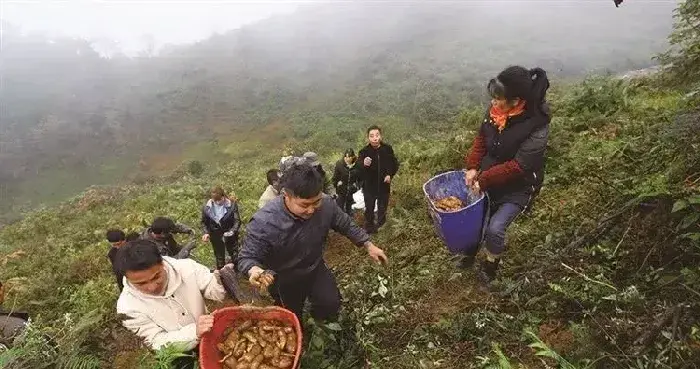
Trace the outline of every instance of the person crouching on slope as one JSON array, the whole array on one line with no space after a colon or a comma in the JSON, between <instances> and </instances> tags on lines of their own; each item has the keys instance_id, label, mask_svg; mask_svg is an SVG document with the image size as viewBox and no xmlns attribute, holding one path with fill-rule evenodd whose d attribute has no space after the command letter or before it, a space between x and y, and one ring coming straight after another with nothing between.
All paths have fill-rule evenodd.
<instances>
[{"instance_id":1,"label":"person crouching on slope","mask_svg":"<svg viewBox=\"0 0 700 369\"><path fill-rule=\"evenodd\" d=\"M241 221L237 202L229 198L221 186L214 186L210 192L210 198L202 209L201 220L203 231L202 241L206 242L210 241L213 248L216 261L216 269L222 269L226 263L225 259L227 251L233 264L238 252L238 239L241 226Z\"/></svg>"},{"instance_id":2,"label":"person crouching on slope","mask_svg":"<svg viewBox=\"0 0 700 369\"><path fill-rule=\"evenodd\" d=\"M307 163L291 166L281 178L282 194L253 215L246 228L246 233L238 259L238 270L249 277L251 284L258 287L267 287L276 304L294 312L301 321L304 303L308 298L311 303L311 314L314 319L329 320L337 317L341 302L339 290L335 279L323 260L324 244L331 229L344 235L359 247L363 247L376 263L387 263L387 258L383 251L372 243L368 234L337 206L331 197L323 193L323 179L320 173Z\"/></svg>"},{"instance_id":3,"label":"person crouching on slope","mask_svg":"<svg viewBox=\"0 0 700 369\"><path fill-rule=\"evenodd\" d=\"M117 313L121 314L123 326L144 340L147 345L154 350L159 350L168 345L174 345L183 352L194 350L197 346L202 335L211 329L213 324L213 317L207 313L204 298L221 302L226 296L226 292L220 280L219 271L210 272L208 268L190 259L176 259L161 255L156 244L148 240L132 241L121 247L117 253L116 262L120 271L124 276L124 287L117 302ZM195 362L189 358L185 358L175 368L192 368ZM221 272L233 268L231 264Z\"/></svg>"},{"instance_id":4,"label":"person crouching on slope","mask_svg":"<svg viewBox=\"0 0 700 369\"><path fill-rule=\"evenodd\" d=\"M140 237L143 239L153 241L158 245L161 255L173 257L177 259L189 258L192 250L197 246L194 239L183 246L179 245L173 234L183 234L194 235L195 233L193 229L181 223L175 223L172 219L164 217L156 217L148 228L143 231Z\"/></svg>"},{"instance_id":5,"label":"person crouching on slope","mask_svg":"<svg viewBox=\"0 0 700 369\"><path fill-rule=\"evenodd\" d=\"M492 101L469 153L465 159L467 172L465 178L466 185L476 192L486 191L489 199L490 215L485 228L485 237L486 261L481 267L477 275L479 281L487 286L494 278L505 248L505 237L508 226L530 205L543 183L545 156L550 118L549 110L545 100L549 82L545 71L539 68L529 70L519 66L511 66L502 71L496 78L489 80L488 89ZM465 255L461 263L463 267L472 266L475 255Z\"/></svg>"},{"instance_id":6,"label":"person crouching on slope","mask_svg":"<svg viewBox=\"0 0 700 369\"><path fill-rule=\"evenodd\" d=\"M111 246L110 250L108 252L107 257L111 262L113 274L115 275L117 284L120 292L123 288L123 275L118 270L116 264L116 255L119 249L129 241L135 240L139 238L139 234L134 232L126 234L121 230L117 229L109 229L106 233L106 237Z\"/></svg>"}]
</instances>

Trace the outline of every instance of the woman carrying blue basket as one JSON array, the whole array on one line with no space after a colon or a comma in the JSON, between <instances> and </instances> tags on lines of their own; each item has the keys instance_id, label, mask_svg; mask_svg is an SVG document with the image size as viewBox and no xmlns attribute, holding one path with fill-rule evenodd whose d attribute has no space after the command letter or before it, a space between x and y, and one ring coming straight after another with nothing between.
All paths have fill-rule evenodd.
<instances>
[{"instance_id":1,"label":"woman carrying blue basket","mask_svg":"<svg viewBox=\"0 0 700 369\"><path fill-rule=\"evenodd\" d=\"M469 153L465 158L467 172L465 177L466 185L475 192L486 191L489 199L490 217L486 219L485 236L486 261L480 266L477 276L480 282L487 285L495 278L501 256L505 249L505 235L508 227L520 213L527 209L543 182L545 156L550 118L549 110L545 100L549 82L545 71L539 68L529 70L519 66L510 66L488 82L488 91L491 97L491 103ZM478 247L473 252L462 257L461 267L472 267Z\"/></svg>"}]
</instances>

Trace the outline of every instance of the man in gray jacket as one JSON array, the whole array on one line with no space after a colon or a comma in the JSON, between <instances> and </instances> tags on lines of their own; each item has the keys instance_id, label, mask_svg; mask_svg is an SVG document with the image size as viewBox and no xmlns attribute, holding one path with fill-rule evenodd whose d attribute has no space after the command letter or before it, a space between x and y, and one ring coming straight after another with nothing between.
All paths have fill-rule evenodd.
<instances>
[{"instance_id":1,"label":"man in gray jacket","mask_svg":"<svg viewBox=\"0 0 700 369\"><path fill-rule=\"evenodd\" d=\"M247 227L247 231L238 260L238 270L248 276L252 285L266 287L277 304L291 310L300 318L307 297L311 303L311 314L314 319L322 320L335 319L340 308L340 294L335 279L323 260L324 243L331 229L344 235L360 247L364 247L376 263L387 263L387 258L383 251L372 243L368 234L337 206L333 199L322 192L323 179L320 173L307 164L299 164L289 168L281 179L282 195L269 202L253 216Z\"/></svg>"}]
</instances>

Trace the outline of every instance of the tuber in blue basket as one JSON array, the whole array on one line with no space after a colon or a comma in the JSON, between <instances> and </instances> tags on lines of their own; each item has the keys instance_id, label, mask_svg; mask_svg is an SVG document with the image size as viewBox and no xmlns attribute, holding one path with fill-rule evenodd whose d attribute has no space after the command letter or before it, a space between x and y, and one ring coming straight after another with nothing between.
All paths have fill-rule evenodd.
<instances>
[{"instance_id":1,"label":"tuber in blue basket","mask_svg":"<svg viewBox=\"0 0 700 369\"><path fill-rule=\"evenodd\" d=\"M465 171L449 171L435 176L426 182L423 186L424 193L429 204L429 211L438 234L442 239L451 253L466 253L477 247L481 240L485 215L487 209L486 198L485 194L474 195L467 187L465 183ZM466 206L458 210L448 212L440 209L435 206L436 201L450 196L454 196L460 199Z\"/></svg>"}]
</instances>

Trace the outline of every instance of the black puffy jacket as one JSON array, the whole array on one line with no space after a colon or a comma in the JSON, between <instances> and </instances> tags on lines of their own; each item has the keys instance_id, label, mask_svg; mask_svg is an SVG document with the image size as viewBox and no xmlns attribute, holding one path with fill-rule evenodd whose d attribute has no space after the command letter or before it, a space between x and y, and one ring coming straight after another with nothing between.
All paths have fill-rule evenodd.
<instances>
[{"instance_id":1,"label":"black puffy jacket","mask_svg":"<svg viewBox=\"0 0 700 369\"><path fill-rule=\"evenodd\" d=\"M352 194L361 188L361 174L360 163L356 161L352 167L349 167L345 162L343 158L336 163L334 173L332 178L333 184L336 189L336 193L341 196L345 196L349 193ZM339 181L343 184L338 185Z\"/></svg>"}]
</instances>

